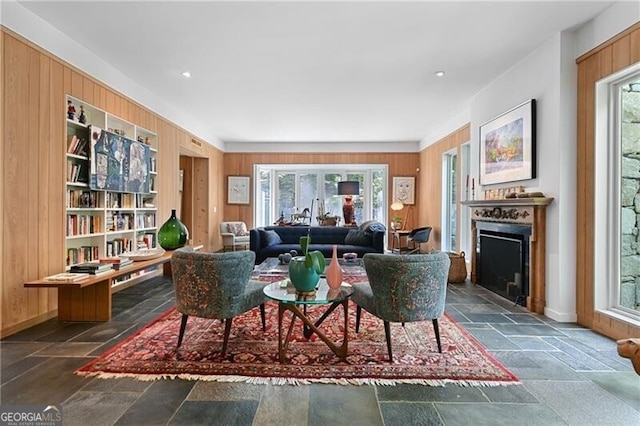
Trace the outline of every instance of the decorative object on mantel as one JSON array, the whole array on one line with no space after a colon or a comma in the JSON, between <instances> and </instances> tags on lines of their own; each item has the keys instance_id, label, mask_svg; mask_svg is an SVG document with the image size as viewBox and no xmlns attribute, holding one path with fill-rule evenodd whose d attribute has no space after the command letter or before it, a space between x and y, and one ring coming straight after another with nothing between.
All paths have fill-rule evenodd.
<instances>
[{"instance_id":1,"label":"decorative object on mantel","mask_svg":"<svg viewBox=\"0 0 640 426\"><path fill-rule=\"evenodd\" d=\"M176 210L172 208L171 216L162 226L158 232L158 241L161 247L167 250L174 250L183 247L186 243L188 239L188 231L186 227L176 216Z\"/></svg>"},{"instance_id":2,"label":"decorative object on mantel","mask_svg":"<svg viewBox=\"0 0 640 426\"><path fill-rule=\"evenodd\" d=\"M534 98L513 108L480 126L480 185L486 185L530 179L536 178L536 104Z\"/></svg>"},{"instance_id":3,"label":"decorative object on mantel","mask_svg":"<svg viewBox=\"0 0 640 426\"><path fill-rule=\"evenodd\" d=\"M544 198L544 194L541 192L522 192L524 193L519 193L517 194L517 198Z\"/></svg>"}]
</instances>

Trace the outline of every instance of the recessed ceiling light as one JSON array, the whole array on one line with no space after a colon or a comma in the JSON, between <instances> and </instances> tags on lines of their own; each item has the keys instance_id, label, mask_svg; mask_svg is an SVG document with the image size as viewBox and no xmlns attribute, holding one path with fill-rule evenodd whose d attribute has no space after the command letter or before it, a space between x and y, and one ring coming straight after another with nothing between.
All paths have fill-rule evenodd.
<instances>
[{"instance_id":1,"label":"recessed ceiling light","mask_svg":"<svg viewBox=\"0 0 640 426\"><path fill-rule=\"evenodd\" d=\"M445 72L443 71L439 71L435 72L435 75L439 77L441 77L445 75Z\"/></svg>"},{"instance_id":2,"label":"recessed ceiling light","mask_svg":"<svg viewBox=\"0 0 640 426\"><path fill-rule=\"evenodd\" d=\"M181 74L182 76L186 78L190 78L191 77L191 73L188 71L183 71Z\"/></svg>"}]
</instances>

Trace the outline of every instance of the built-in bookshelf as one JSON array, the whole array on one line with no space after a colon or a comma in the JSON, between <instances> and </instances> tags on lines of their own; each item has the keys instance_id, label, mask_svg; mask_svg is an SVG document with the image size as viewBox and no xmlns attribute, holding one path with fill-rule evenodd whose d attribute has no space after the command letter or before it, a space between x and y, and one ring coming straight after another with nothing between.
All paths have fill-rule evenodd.
<instances>
[{"instance_id":1,"label":"built-in bookshelf","mask_svg":"<svg viewBox=\"0 0 640 426\"><path fill-rule=\"evenodd\" d=\"M66 139L67 152L66 157L66 237L67 269L74 264L97 260L102 257L113 257L128 251L134 251L144 248L155 248L157 244L158 219L157 214L157 192L154 187L157 174L157 149L158 143L156 134L71 96L67 96ZM90 185L92 170L91 154L92 130L106 130L128 139L142 143L149 147L150 163L143 168L150 182L150 193L118 192L92 189Z\"/></svg>"}]
</instances>

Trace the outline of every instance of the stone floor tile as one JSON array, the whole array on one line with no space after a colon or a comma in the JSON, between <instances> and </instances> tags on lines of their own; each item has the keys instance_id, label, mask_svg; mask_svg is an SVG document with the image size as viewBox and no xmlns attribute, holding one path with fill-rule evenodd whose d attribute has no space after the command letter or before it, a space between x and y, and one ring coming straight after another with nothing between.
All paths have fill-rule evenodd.
<instances>
[{"instance_id":1,"label":"stone floor tile","mask_svg":"<svg viewBox=\"0 0 640 426\"><path fill-rule=\"evenodd\" d=\"M195 384L195 381L189 381L177 379L173 380L160 380L153 383L117 421L116 425L152 425L167 424L177 410L181 405Z\"/></svg>"},{"instance_id":2,"label":"stone floor tile","mask_svg":"<svg viewBox=\"0 0 640 426\"><path fill-rule=\"evenodd\" d=\"M442 419L432 403L419 403L397 402L385 402L380 404L380 408L385 425L400 425L433 426L444 425Z\"/></svg>"},{"instance_id":3,"label":"stone floor tile","mask_svg":"<svg viewBox=\"0 0 640 426\"><path fill-rule=\"evenodd\" d=\"M139 395L138 393L118 392L113 393L107 392L94 392L80 391L64 403L63 412L63 424L67 426L108 425L114 424L123 413L135 402Z\"/></svg>"},{"instance_id":4,"label":"stone floor tile","mask_svg":"<svg viewBox=\"0 0 640 426\"><path fill-rule=\"evenodd\" d=\"M640 418L640 412L636 410L592 382L547 380L548 381L525 381L524 385L541 401L556 413L567 423L572 425L585 424L600 425L604 424L627 425L637 425Z\"/></svg>"},{"instance_id":5,"label":"stone floor tile","mask_svg":"<svg viewBox=\"0 0 640 426\"><path fill-rule=\"evenodd\" d=\"M560 336L564 335L562 332L550 326L542 324L495 324L494 328L501 333L507 336Z\"/></svg>"},{"instance_id":6,"label":"stone floor tile","mask_svg":"<svg viewBox=\"0 0 640 426\"><path fill-rule=\"evenodd\" d=\"M583 373L583 377L591 381L630 406L640 413L640 375L637 375L631 368L626 372L593 372Z\"/></svg>"},{"instance_id":7,"label":"stone floor tile","mask_svg":"<svg viewBox=\"0 0 640 426\"><path fill-rule=\"evenodd\" d=\"M467 330L489 350L514 350L519 348L516 345L502 334L494 329L476 329L467 327Z\"/></svg>"},{"instance_id":8,"label":"stone floor tile","mask_svg":"<svg viewBox=\"0 0 640 426\"><path fill-rule=\"evenodd\" d=\"M540 403L523 385L510 385L508 386L495 386L482 388L482 392L485 394L487 399L492 402L505 403Z\"/></svg>"},{"instance_id":9,"label":"stone floor tile","mask_svg":"<svg viewBox=\"0 0 640 426\"><path fill-rule=\"evenodd\" d=\"M342 386L318 384L312 384L309 390L309 425L345 424L345 420L351 425L365 425L370 426L383 424L375 392L375 387L369 386Z\"/></svg>"},{"instance_id":10,"label":"stone floor tile","mask_svg":"<svg viewBox=\"0 0 640 426\"><path fill-rule=\"evenodd\" d=\"M198 380L186 399L190 401L221 401L260 400L262 395L265 390L266 386L258 384L250 384L243 382L225 382L203 381Z\"/></svg>"},{"instance_id":11,"label":"stone floor tile","mask_svg":"<svg viewBox=\"0 0 640 426\"><path fill-rule=\"evenodd\" d=\"M19 341L3 340L0 344L0 366L4 372L5 368L14 363L19 362L30 356L39 352L52 344L48 342L23 342Z\"/></svg>"},{"instance_id":12,"label":"stone floor tile","mask_svg":"<svg viewBox=\"0 0 640 426\"><path fill-rule=\"evenodd\" d=\"M309 422L309 416L310 386L300 386L288 385L282 386L266 385L263 392L253 423L255 425L295 425L306 426Z\"/></svg>"},{"instance_id":13,"label":"stone floor tile","mask_svg":"<svg viewBox=\"0 0 640 426\"><path fill-rule=\"evenodd\" d=\"M91 380L72 373L90 360L86 358L43 358L43 362L19 376L19 380L15 379L3 385L0 389L0 399L3 405L28 404L60 404L80 389Z\"/></svg>"},{"instance_id":14,"label":"stone floor tile","mask_svg":"<svg viewBox=\"0 0 640 426\"><path fill-rule=\"evenodd\" d=\"M194 426L198 425L207 426L215 425L234 426L242 426L251 425L258 405L258 401L186 401L179 408L168 424L180 426L187 425Z\"/></svg>"},{"instance_id":15,"label":"stone floor tile","mask_svg":"<svg viewBox=\"0 0 640 426\"><path fill-rule=\"evenodd\" d=\"M98 347L102 345L99 343L81 342L71 341L69 342L64 342L54 343L41 350L36 356L55 357L82 357L87 356Z\"/></svg>"},{"instance_id":16,"label":"stone floor tile","mask_svg":"<svg viewBox=\"0 0 640 426\"><path fill-rule=\"evenodd\" d=\"M550 426L559 425L566 426L566 423L550 409L542 404L516 404L494 403L464 403L460 404L452 403L434 403L435 407L444 422L446 426L495 425L513 426L530 425Z\"/></svg>"},{"instance_id":17,"label":"stone floor tile","mask_svg":"<svg viewBox=\"0 0 640 426\"><path fill-rule=\"evenodd\" d=\"M395 386L382 386L377 388L377 394L379 402L397 402L401 401L406 402L487 402L487 398L483 393L480 387L469 386L469 387L453 385L443 386L428 386L408 384L399 384Z\"/></svg>"}]
</instances>

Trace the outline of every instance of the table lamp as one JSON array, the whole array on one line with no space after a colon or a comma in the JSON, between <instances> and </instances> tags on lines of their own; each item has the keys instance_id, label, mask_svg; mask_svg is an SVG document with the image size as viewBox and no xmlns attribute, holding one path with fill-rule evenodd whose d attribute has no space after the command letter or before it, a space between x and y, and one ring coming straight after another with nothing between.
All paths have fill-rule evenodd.
<instances>
[{"instance_id":1,"label":"table lamp","mask_svg":"<svg viewBox=\"0 0 640 426\"><path fill-rule=\"evenodd\" d=\"M352 197L359 194L359 181L343 181L338 183L338 195L345 196L345 201L343 205L343 215L345 226L354 225L355 223L353 198Z\"/></svg>"}]
</instances>

